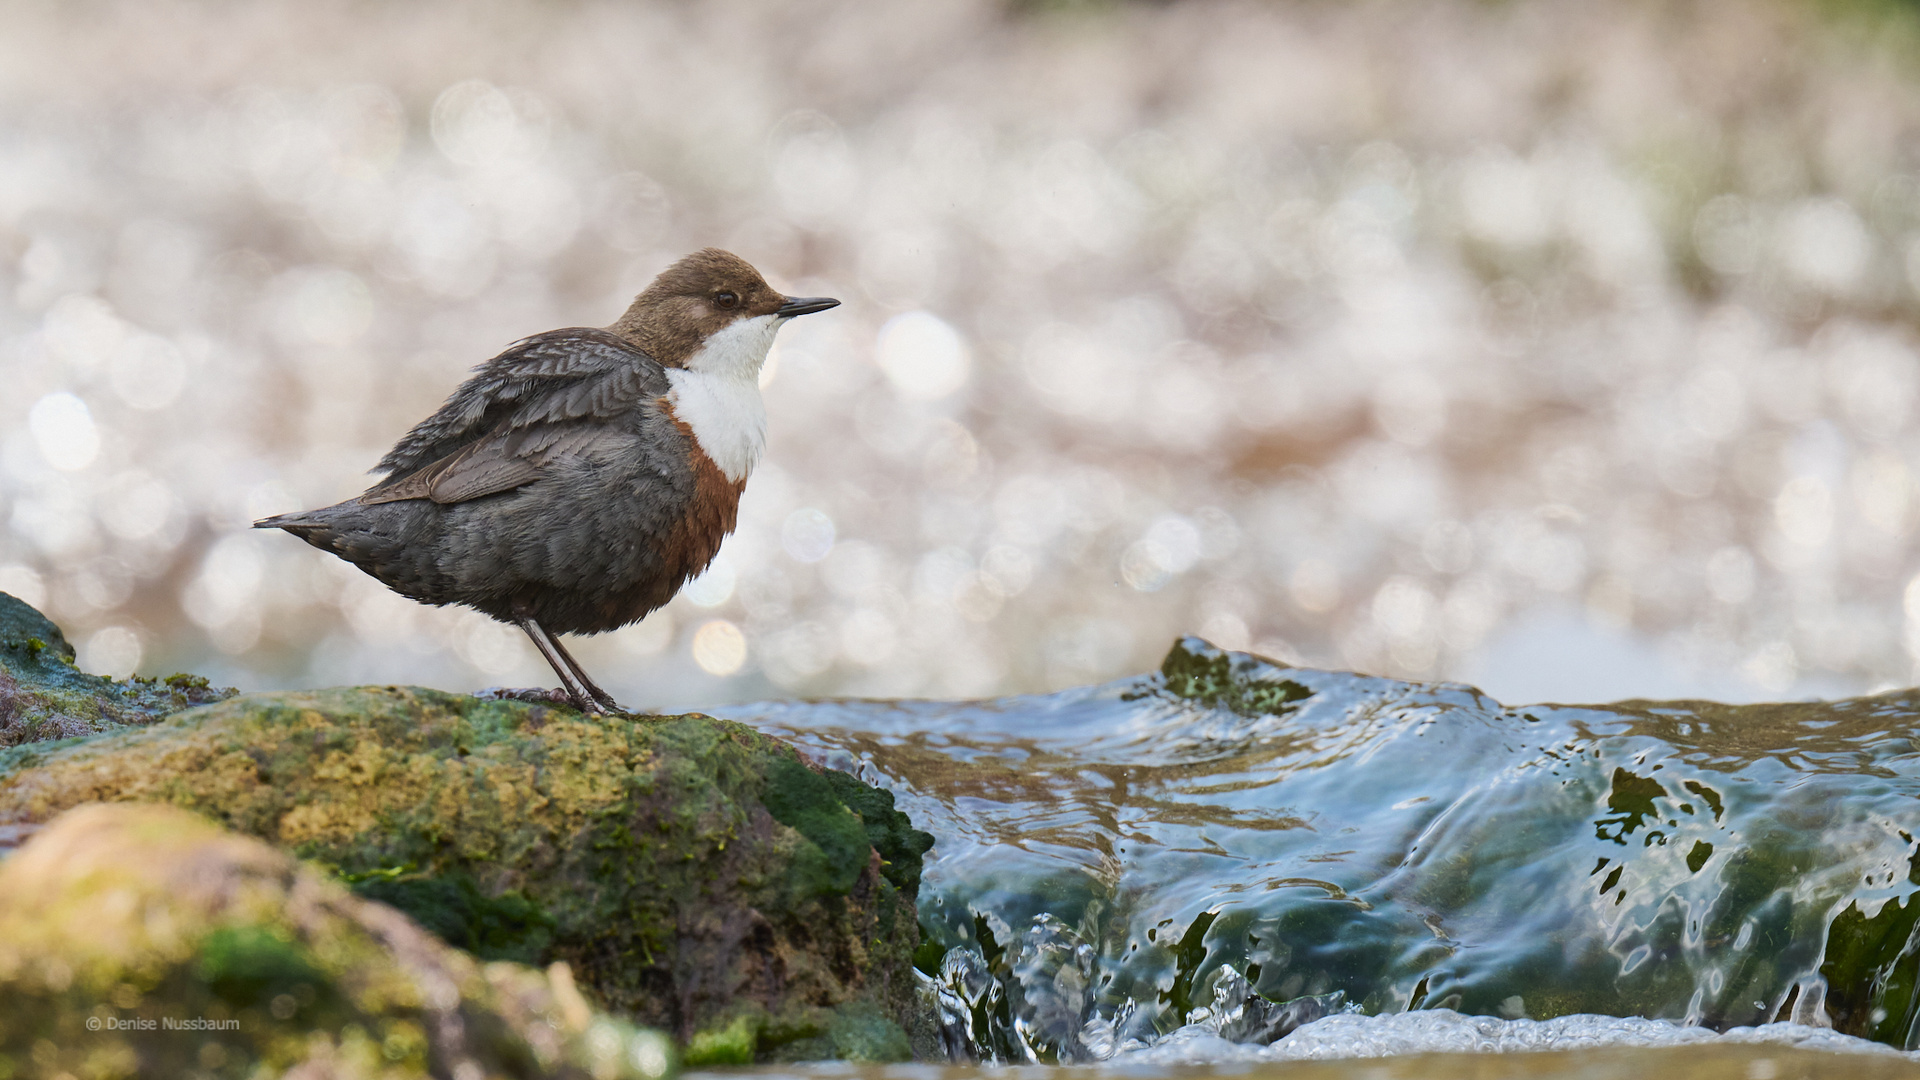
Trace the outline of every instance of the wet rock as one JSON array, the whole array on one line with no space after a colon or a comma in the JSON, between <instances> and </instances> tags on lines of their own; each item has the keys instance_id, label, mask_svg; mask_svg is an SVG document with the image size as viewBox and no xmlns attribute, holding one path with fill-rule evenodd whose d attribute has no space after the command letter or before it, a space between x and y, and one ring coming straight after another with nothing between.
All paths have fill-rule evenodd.
<instances>
[{"instance_id":1,"label":"wet rock","mask_svg":"<svg viewBox=\"0 0 1920 1080\"><path fill-rule=\"evenodd\" d=\"M85 673L74 664L76 653L57 626L35 609L9 594L0 593L0 747L44 740L81 736L146 724L183 709L232 697L236 690L211 687L204 677L177 674L163 678L110 679Z\"/></svg>"},{"instance_id":2,"label":"wet rock","mask_svg":"<svg viewBox=\"0 0 1920 1080\"><path fill-rule=\"evenodd\" d=\"M1157 680L1123 694L1123 700L1136 700L1161 695L1243 715L1283 715L1292 711L1297 703L1313 696L1312 690L1294 679L1274 677L1274 666L1262 658L1219 650L1199 639L1190 637L1179 640L1164 659Z\"/></svg>"},{"instance_id":3,"label":"wet rock","mask_svg":"<svg viewBox=\"0 0 1920 1080\"><path fill-rule=\"evenodd\" d=\"M0 750L0 829L24 830L87 802L173 803L332 869L357 892L406 911L436 934L481 958L567 964L591 1000L615 1014L669 1031L687 1047L690 1065L797 1057L905 1057L913 1030L927 1051L938 1052L932 1021L916 995L911 957L920 940L914 905L922 854L933 841L893 809L892 797L845 774L813 768L789 746L742 725L701 716L587 718L569 709L394 686L241 696L148 726L86 740Z\"/></svg>"},{"instance_id":4,"label":"wet rock","mask_svg":"<svg viewBox=\"0 0 1920 1080\"><path fill-rule=\"evenodd\" d=\"M504 962L484 964L435 940L395 910L357 898L335 881L262 843L175 808L125 804L85 806L64 814L0 864L0 1067L3 1076L220 1076L293 1075L401 1078L436 1076L661 1078L670 1070L667 1038L593 1012L561 963L544 971Z\"/></svg>"}]
</instances>

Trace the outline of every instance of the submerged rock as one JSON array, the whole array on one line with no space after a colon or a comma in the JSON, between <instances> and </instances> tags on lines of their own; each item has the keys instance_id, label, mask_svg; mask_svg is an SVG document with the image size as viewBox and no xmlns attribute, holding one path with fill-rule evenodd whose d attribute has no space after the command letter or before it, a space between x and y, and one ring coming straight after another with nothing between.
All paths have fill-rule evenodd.
<instances>
[{"instance_id":1,"label":"submerged rock","mask_svg":"<svg viewBox=\"0 0 1920 1080\"><path fill-rule=\"evenodd\" d=\"M326 876L253 839L232 834L197 816L168 807L94 804L63 814L0 866L0 1076L130 1077L305 1075L351 1078L499 1077L658 1080L670 1071L667 1039L597 1013L582 999L563 963L541 971L506 962L484 964L439 942L389 907L358 899Z\"/></svg>"},{"instance_id":2,"label":"submerged rock","mask_svg":"<svg viewBox=\"0 0 1920 1080\"><path fill-rule=\"evenodd\" d=\"M211 687L204 677L178 674L162 678L110 679L81 672L75 664L75 651L55 624L17 598L0 591L0 747L44 740L88 735L146 724L179 710L232 697L236 690Z\"/></svg>"},{"instance_id":3,"label":"submerged rock","mask_svg":"<svg viewBox=\"0 0 1920 1080\"><path fill-rule=\"evenodd\" d=\"M250 695L182 713L146 728L86 740L0 751L0 827L22 830L89 801L162 802L184 807L333 869L361 895L398 906L445 939L481 957L568 964L593 999L614 1013L666 1029L688 1046L690 1063L742 1063L774 1056L904 1058L912 1028L930 1050L935 1036L915 989L911 956L920 939L914 904L922 854L933 842L893 809L892 797L845 774L811 768L792 748L742 725L701 716L587 718L569 709L387 687Z\"/></svg>"}]
</instances>

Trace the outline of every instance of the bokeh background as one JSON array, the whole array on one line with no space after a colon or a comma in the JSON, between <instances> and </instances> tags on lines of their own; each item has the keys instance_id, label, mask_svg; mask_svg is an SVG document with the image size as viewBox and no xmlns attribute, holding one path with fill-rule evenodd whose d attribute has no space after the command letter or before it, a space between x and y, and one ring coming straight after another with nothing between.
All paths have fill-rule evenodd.
<instances>
[{"instance_id":1,"label":"bokeh background","mask_svg":"<svg viewBox=\"0 0 1920 1080\"><path fill-rule=\"evenodd\" d=\"M1840 694L1913 683L1920 648L1915 325L1920 316L1920 31L1909 6L1796 0L1009 4L970 0L887 3L13 2L0 9L0 587L45 607L99 673L200 671L247 689L393 680L458 688L551 681L518 632L467 612L421 607L252 518L355 495L375 459L477 363L530 331L610 322L661 267L699 245L735 249L791 293L840 295L846 306L790 325L766 374L771 447L714 570L642 625L580 643L580 658L630 704L675 705L794 695L975 696L1064 687L1149 669L1183 631L1287 660L1418 678L1468 678L1509 701L1701 694L1733 699Z\"/></svg>"}]
</instances>

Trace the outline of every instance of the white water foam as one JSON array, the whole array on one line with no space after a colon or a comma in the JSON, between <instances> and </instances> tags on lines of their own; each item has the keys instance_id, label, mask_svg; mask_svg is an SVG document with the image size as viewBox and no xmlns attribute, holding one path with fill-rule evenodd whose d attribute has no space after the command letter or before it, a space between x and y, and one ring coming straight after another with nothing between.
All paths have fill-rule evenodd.
<instances>
[{"instance_id":1,"label":"white water foam","mask_svg":"<svg viewBox=\"0 0 1920 1080\"><path fill-rule=\"evenodd\" d=\"M1542 1021L1463 1015L1444 1008L1384 1015L1336 1014L1305 1024L1271 1045L1239 1044L1223 1038L1205 1024L1189 1024L1148 1045L1124 1048L1104 1063L1113 1066L1219 1064L1223 1063L1368 1058L1429 1053L1495 1053L1653 1047L1723 1043L1767 1044L1812 1051L1876 1054L1920 1060L1920 1056L1823 1028L1785 1022L1731 1029L1723 1033L1651 1019L1592 1015L1570 1015Z\"/></svg>"}]
</instances>

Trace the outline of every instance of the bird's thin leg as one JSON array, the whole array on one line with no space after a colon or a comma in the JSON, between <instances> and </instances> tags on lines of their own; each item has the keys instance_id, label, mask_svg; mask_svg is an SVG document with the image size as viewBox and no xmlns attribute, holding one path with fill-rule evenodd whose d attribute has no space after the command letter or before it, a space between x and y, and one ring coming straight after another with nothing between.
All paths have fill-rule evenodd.
<instances>
[{"instance_id":1,"label":"bird's thin leg","mask_svg":"<svg viewBox=\"0 0 1920 1080\"><path fill-rule=\"evenodd\" d=\"M623 711L616 700L593 681L565 647L559 637L555 636L551 638L554 648L562 659L571 669L574 676L596 702L610 710L618 712Z\"/></svg>"},{"instance_id":2,"label":"bird's thin leg","mask_svg":"<svg viewBox=\"0 0 1920 1080\"><path fill-rule=\"evenodd\" d=\"M515 621L529 637L559 677L567 694L575 706L583 712L591 714L602 714L603 710L597 700L576 679L572 666L564 659L565 655L559 648L556 642L539 623L530 616L516 616Z\"/></svg>"}]
</instances>

